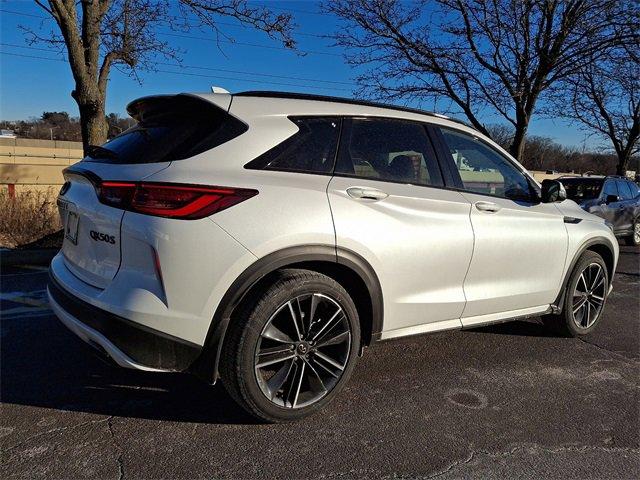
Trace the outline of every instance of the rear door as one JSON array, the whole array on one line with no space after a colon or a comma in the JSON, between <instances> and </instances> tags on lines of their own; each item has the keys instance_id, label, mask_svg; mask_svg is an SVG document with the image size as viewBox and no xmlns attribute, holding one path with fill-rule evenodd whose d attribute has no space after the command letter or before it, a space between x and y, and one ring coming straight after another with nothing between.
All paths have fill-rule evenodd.
<instances>
[{"instance_id":1,"label":"rear door","mask_svg":"<svg viewBox=\"0 0 640 480\"><path fill-rule=\"evenodd\" d=\"M470 262L473 245L473 235L469 218L470 203L461 193L444 189L442 175L431 143L424 125L416 122L375 118L355 118L344 122L335 174L327 189L335 226L337 246L357 252L369 262L378 275L384 295L384 338L422 332L431 329L460 327L459 318L464 308L463 280Z\"/></svg>"},{"instance_id":2,"label":"rear door","mask_svg":"<svg viewBox=\"0 0 640 480\"><path fill-rule=\"evenodd\" d=\"M128 107L129 114L138 121L136 125L101 146L90 147L85 158L65 171L65 183L58 198L58 204L65 231L62 250L67 268L85 282L99 288L105 288L117 273L121 261L120 228L124 210L106 205L100 201L98 193L102 187L109 187L109 195L118 195L118 187L138 182L168 167L170 163L188 158L215 147L244 132L247 128L243 123L230 117L226 111L229 102L222 102L223 108L203 98L189 95L174 95L142 98L131 103Z\"/></svg>"},{"instance_id":3,"label":"rear door","mask_svg":"<svg viewBox=\"0 0 640 480\"><path fill-rule=\"evenodd\" d=\"M538 202L532 185L524 174L516 165L487 143L467 133L442 127L442 137L449 151L449 161L454 173L459 175L462 194L472 205L470 217L475 237L473 257L463 285L467 301L462 318L463 325L467 326L494 320L505 314L526 314L553 302L559 289L567 253L568 239L563 216L554 204L544 204Z\"/></svg>"},{"instance_id":4,"label":"rear door","mask_svg":"<svg viewBox=\"0 0 640 480\"><path fill-rule=\"evenodd\" d=\"M630 187L630 182L621 179L616 181L617 188L619 193L620 199L616 216L618 227L621 231L631 232L633 228L634 213L634 207L636 202L634 199L635 196Z\"/></svg>"}]
</instances>

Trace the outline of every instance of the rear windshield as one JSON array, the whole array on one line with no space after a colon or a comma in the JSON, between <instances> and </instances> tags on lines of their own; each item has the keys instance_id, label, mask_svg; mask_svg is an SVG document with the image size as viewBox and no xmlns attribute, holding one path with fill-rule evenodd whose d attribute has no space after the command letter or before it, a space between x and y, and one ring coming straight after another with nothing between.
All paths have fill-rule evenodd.
<instances>
[{"instance_id":1,"label":"rear windshield","mask_svg":"<svg viewBox=\"0 0 640 480\"><path fill-rule=\"evenodd\" d=\"M244 133L248 129L245 124L218 107L205 100L185 95L162 97L152 97L135 102L129 106L129 113L139 121L136 125L102 145L89 147L87 161L118 164L138 164L182 160L216 147Z\"/></svg>"},{"instance_id":2,"label":"rear windshield","mask_svg":"<svg viewBox=\"0 0 640 480\"><path fill-rule=\"evenodd\" d=\"M603 183L603 179L590 179L576 178L574 179L560 179L560 181L564 186L567 193L567 197L572 200L579 202L594 199L599 197Z\"/></svg>"}]
</instances>

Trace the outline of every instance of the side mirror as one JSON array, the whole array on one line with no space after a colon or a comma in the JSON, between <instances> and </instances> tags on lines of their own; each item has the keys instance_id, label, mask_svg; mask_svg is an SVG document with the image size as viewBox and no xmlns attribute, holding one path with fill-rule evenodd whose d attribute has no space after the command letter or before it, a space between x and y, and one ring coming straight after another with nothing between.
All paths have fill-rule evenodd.
<instances>
[{"instance_id":1,"label":"side mirror","mask_svg":"<svg viewBox=\"0 0 640 480\"><path fill-rule=\"evenodd\" d=\"M561 202L567 198L566 190L563 184L557 180L546 179L542 181L541 198L542 203L546 203Z\"/></svg>"},{"instance_id":2,"label":"side mirror","mask_svg":"<svg viewBox=\"0 0 640 480\"><path fill-rule=\"evenodd\" d=\"M613 195L611 194L606 196L605 201L606 204L614 203L619 201L619 197L617 195Z\"/></svg>"}]
</instances>

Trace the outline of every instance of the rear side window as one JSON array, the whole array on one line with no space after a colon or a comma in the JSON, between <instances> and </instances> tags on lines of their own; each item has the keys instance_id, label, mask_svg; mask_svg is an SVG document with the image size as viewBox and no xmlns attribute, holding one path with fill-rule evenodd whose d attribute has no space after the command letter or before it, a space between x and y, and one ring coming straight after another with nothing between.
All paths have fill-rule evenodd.
<instances>
[{"instance_id":1,"label":"rear side window","mask_svg":"<svg viewBox=\"0 0 640 480\"><path fill-rule=\"evenodd\" d=\"M340 157L336 170L339 174L368 179L429 186L442 186L443 182L434 151L428 138L424 125L414 122L389 119L361 119L355 118L350 121L350 128L345 128L345 139L342 143Z\"/></svg>"},{"instance_id":2,"label":"rear side window","mask_svg":"<svg viewBox=\"0 0 640 480\"><path fill-rule=\"evenodd\" d=\"M309 117L305 118L290 118L299 129L297 133L270 150L245 165L245 168L300 172L307 173L331 173L333 169L340 130L340 119L323 117Z\"/></svg>"},{"instance_id":3,"label":"rear side window","mask_svg":"<svg viewBox=\"0 0 640 480\"><path fill-rule=\"evenodd\" d=\"M205 100L185 95L162 97L152 97L132 103L129 107L129 113L139 121L136 125L101 146L89 148L86 161L117 164L139 164L182 160L214 148L244 133L247 129L246 125L215 105Z\"/></svg>"}]
</instances>

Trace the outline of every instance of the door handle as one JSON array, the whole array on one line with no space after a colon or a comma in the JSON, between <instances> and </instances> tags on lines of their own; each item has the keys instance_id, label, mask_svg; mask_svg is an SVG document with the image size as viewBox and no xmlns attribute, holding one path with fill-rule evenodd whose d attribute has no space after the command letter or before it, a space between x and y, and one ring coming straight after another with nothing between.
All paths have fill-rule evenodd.
<instances>
[{"instance_id":1,"label":"door handle","mask_svg":"<svg viewBox=\"0 0 640 480\"><path fill-rule=\"evenodd\" d=\"M484 212L493 213L498 212L501 208L498 204L492 203L494 202L479 201L474 204L477 210Z\"/></svg>"},{"instance_id":2,"label":"door handle","mask_svg":"<svg viewBox=\"0 0 640 480\"><path fill-rule=\"evenodd\" d=\"M380 190L373 188L351 187L346 190L349 196L353 198L378 201L387 198L388 194Z\"/></svg>"}]
</instances>

